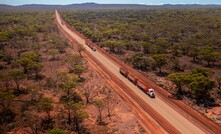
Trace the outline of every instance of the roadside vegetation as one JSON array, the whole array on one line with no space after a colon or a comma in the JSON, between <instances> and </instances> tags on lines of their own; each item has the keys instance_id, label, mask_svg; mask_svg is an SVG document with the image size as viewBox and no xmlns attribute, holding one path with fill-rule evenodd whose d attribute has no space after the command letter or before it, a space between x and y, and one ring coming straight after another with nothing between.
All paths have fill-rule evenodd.
<instances>
[{"instance_id":1,"label":"roadside vegetation","mask_svg":"<svg viewBox=\"0 0 221 134\"><path fill-rule=\"evenodd\" d=\"M150 74L150 79L155 80L153 77L160 77L173 82L173 87L167 83L158 82L158 84L168 90L173 94L173 98L180 99L184 98L189 100L193 103L206 108L214 107L220 104L221 91L220 87L221 71L221 38L221 8L188 8L184 9L178 9L124 10L110 10L76 11L61 11L64 20L101 47L118 57L136 69Z\"/></svg>"},{"instance_id":2,"label":"roadside vegetation","mask_svg":"<svg viewBox=\"0 0 221 134\"><path fill-rule=\"evenodd\" d=\"M26 133L39 134L44 133L51 134L60 133L64 134L73 133L99 133L104 130L105 132L121 131L113 127L108 127L108 124L112 122L111 119L114 110L117 106L120 99L97 75L92 69L88 70L88 66L80 54L73 49L70 44L60 33L54 20L54 11L0 11L0 133L19 133L28 134ZM90 81L95 80L95 82ZM138 123L133 123L137 125Z\"/></svg>"}]
</instances>

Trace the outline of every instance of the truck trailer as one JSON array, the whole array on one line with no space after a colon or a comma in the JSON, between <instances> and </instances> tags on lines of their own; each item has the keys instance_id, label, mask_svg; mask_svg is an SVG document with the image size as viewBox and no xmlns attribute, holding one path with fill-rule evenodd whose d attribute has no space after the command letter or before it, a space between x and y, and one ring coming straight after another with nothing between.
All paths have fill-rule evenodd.
<instances>
[{"instance_id":1,"label":"truck trailer","mask_svg":"<svg viewBox=\"0 0 221 134\"><path fill-rule=\"evenodd\" d=\"M123 76L127 78L128 76L128 74L129 72L122 68L120 68L120 72Z\"/></svg>"},{"instance_id":2,"label":"truck trailer","mask_svg":"<svg viewBox=\"0 0 221 134\"><path fill-rule=\"evenodd\" d=\"M134 84L137 85L138 80L139 79L129 73L127 78Z\"/></svg>"},{"instance_id":3,"label":"truck trailer","mask_svg":"<svg viewBox=\"0 0 221 134\"><path fill-rule=\"evenodd\" d=\"M153 89L149 87L145 84L144 84L136 77L130 73L125 69L124 68L120 68L119 72L126 78L129 80L135 85L148 95L152 98L155 98L155 94Z\"/></svg>"}]
</instances>

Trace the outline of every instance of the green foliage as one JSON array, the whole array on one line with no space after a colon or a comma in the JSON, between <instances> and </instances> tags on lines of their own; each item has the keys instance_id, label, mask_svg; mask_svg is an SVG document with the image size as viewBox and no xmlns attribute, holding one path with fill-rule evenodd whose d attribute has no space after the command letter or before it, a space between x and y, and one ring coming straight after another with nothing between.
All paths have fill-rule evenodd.
<instances>
[{"instance_id":1,"label":"green foliage","mask_svg":"<svg viewBox=\"0 0 221 134\"><path fill-rule=\"evenodd\" d=\"M211 73L208 69L204 68L194 68L191 73L173 73L169 75L168 76L169 79L177 86L179 95L182 91L183 93L182 88L185 84L190 90L193 97L194 95L197 100L201 99L205 101L206 100L210 97L209 92L214 86L215 84L215 82L209 78L209 77Z\"/></svg>"},{"instance_id":2,"label":"green foliage","mask_svg":"<svg viewBox=\"0 0 221 134\"><path fill-rule=\"evenodd\" d=\"M181 44L180 46L180 44L175 44L177 45L171 46L171 50L172 54L174 57L178 57L182 56ZM185 50L184 49L184 51L185 51Z\"/></svg>"},{"instance_id":3,"label":"green foliage","mask_svg":"<svg viewBox=\"0 0 221 134\"><path fill-rule=\"evenodd\" d=\"M96 99L94 102L94 103L97 107L102 108L105 106L102 100Z\"/></svg>"},{"instance_id":4,"label":"green foliage","mask_svg":"<svg viewBox=\"0 0 221 134\"><path fill-rule=\"evenodd\" d=\"M184 85L185 81L185 76L186 74L185 73L177 72L175 73L170 74L166 77L169 79L177 86L179 94L180 93L182 92L182 86Z\"/></svg>"},{"instance_id":5,"label":"green foliage","mask_svg":"<svg viewBox=\"0 0 221 134\"><path fill-rule=\"evenodd\" d=\"M67 72L60 72L59 74L58 72L58 77L60 80L60 82L59 87L64 91L65 91L67 96L70 95L71 91L71 89L76 87L80 84L77 82L78 78L77 80L76 75L65 73Z\"/></svg>"},{"instance_id":6,"label":"green foliage","mask_svg":"<svg viewBox=\"0 0 221 134\"><path fill-rule=\"evenodd\" d=\"M81 65L75 65L72 69L71 67L71 72L76 73L74 74L78 75L78 78L80 78L80 76L84 71L85 70L83 66Z\"/></svg>"},{"instance_id":7,"label":"green foliage","mask_svg":"<svg viewBox=\"0 0 221 134\"><path fill-rule=\"evenodd\" d=\"M174 61L170 61L172 62L171 65L171 70L175 70L176 72L180 72L184 71L184 67L181 65L179 60L177 59L172 60Z\"/></svg>"},{"instance_id":8,"label":"green foliage","mask_svg":"<svg viewBox=\"0 0 221 134\"><path fill-rule=\"evenodd\" d=\"M81 102L82 100L81 96L77 93L75 92L71 93L69 94L71 95L62 96L60 101L65 104L69 105L69 108L72 104Z\"/></svg>"},{"instance_id":9,"label":"green foliage","mask_svg":"<svg viewBox=\"0 0 221 134\"><path fill-rule=\"evenodd\" d=\"M64 104L65 108L67 109L68 119L68 124L71 125L72 119L72 111L75 110L75 109L76 108L71 106L76 103L80 103L82 100L81 96L75 92L72 93L71 93L68 95L62 96L60 102ZM77 123L79 123L78 120ZM76 109L77 111L77 108Z\"/></svg>"},{"instance_id":10,"label":"green foliage","mask_svg":"<svg viewBox=\"0 0 221 134\"><path fill-rule=\"evenodd\" d=\"M43 68L43 64L38 62L31 62L29 65L29 70L34 72L35 74L36 79L39 77L39 73L42 69Z\"/></svg>"},{"instance_id":11,"label":"green foliage","mask_svg":"<svg viewBox=\"0 0 221 134\"><path fill-rule=\"evenodd\" d=\"M4 112L10 111L9 110L11 103L11 102L15 96L14 97L13 92L9 91L8 92L4 92L0 91L0 105L2 108Z\"/></svg>"},{"instance_id":12,"label":"green foliage","mask_svg":"<svg viewBox=\"0 0 221 134\"><path fill-rule=\"evenodd\" d=\"M161 47L163 49L167 49L170 45L170 44L166 39L162 38L159 38L155 40L154 44Z\"/></svg>"},{"instance_id":13,"label":"green foliage","mask_svg":"<svg viewBox=\"0 0 221 134\"><path fill-rule=\"evenodd\" d=\"M73 110L77 112L79 110L85 108L85 106L83 104L79 103L73 103L75 104L71 104L73 105L71 106Z\"/></svg>"},{"instance_id":14,"label":"green foliage","mask_svg":"<svg viewBox=\"0 0 221 134\"><path fill-rule=\"evenodd\" d=\"M56 82L53 78L49 77L46 77L45 80L46 82L44 86L45 87L49 89L53 89L57 87L57 83Z\"/></svg>"},{"instance_id":15,"label":"green foliage","mask_svg":"<svg viewBox=\"0 0 221 134\"><path fill-rule=\"evenodd\" d=\"M194 94L196 94L200 96L205 95L207 94L210 89L212 89L212 88L214 85L214 81L209 80L209 78L204 76L204 75L197 74L192 76L194 76L192 79L192 81L189 85L192 90L193 90Z\"/></svg>"},{"instance_id":16,"label":"green foliage","mask_svg":"<svg viewBox=\"0 0 221 134\"><path fill-rule=\"evenodd\" d=\"M167 64L170 56L167 54L156 54L152 56L154 57L153 58L155 61L156 68L157 66L159 69L159 73L163 72L161 70L161 69L163 66Z\"/></svg>"},{"instance_id":17,"label":"green foliage","mask_svg":"<svg viewBox=\"0 0 221 134\"><path fill-rule=\"evenodd\" d=\"M112 41L106 41L102 43L106 45L104 46L109 48L111 52L118 54L119 54L123 53L123 49L125 45L123 42L114 40L110 40Z\"/></svg>"},{"instance_id":18,"label":"green foliage","mask_svg":"<svg viewBox=\"0 0 221 134\"><path fill-rule=\"evenodd\" d=\"M94 103L97 108L99 113L98 118L98 123L101 124L103 123L102 117L102 113L105 107L105 103L101 100L100 99L96 99L94 102Z\"/></svg>"},{"instance_id":19,"label":"green foliage","mask_svg":"<svg viewBox=\"0 0 221 134\"><path fill-rule=\"evenodd\" d=\"M53 11L23 11L19 10L21 11L13 11L1 12L0 15L0 23L3 25L0 25L0 40L4 41L0 43L6 45L11 48L15 48L17 52L17 50L22 49L22 51L27 50L36 51L36 53L39 49L39 44L35 42L39 42L43 40L49 36L53 36L58 34L54 32L55 30L56 32L57 28L54 22L53 15ZM59 39L60 39L59 43L64 44L62 39L57 37L59 41ZM49 41L49 39L44 42L46 45ZM31 59L35 61L37 60ZM40 58L40 56L37 57ZM9 50L4 50L7 51Z\"/></svg>"},{"instance_id":20,"label":"green foliage","mask_svg":"<svg viewBox=\"0 0 221 134\"><path fill-rule=\"evenodd\" d=\"M65 61L72 66L76 65L81 63L82 59L81 55L79 53L75 53L73 54L68 56L66 60Z\"/></svg>"},{"instance_id":21,"label":"green foliage","mask_svg":"<svg viewBox=\"0 0 221 134\"><path fill-rule=\"evenodd\" d=\"M196 67L198 68L194 68L192 71L192 74L199 74L204 76L207 77L211 76L212 72L212 71L209 70L209 69L201 67Z\"/></svg>"},{"instance_id":22,"label":"green foliage","mask_svg":"<svg viewBox=\"0 0 221 134\"><path fill-rule=\"evenodd\" d=\"M10 78L10 79L14 81L17 87L17 89L20 93L20 85L22 82L22 81L28 76L21 71L19 70L13 70L9 72Z\"/></svg>"},{"instance_id":23,"label":"green foliage","mask_svg":"<svg viewBox=\"0 0 221 134\"><path fill-rule=\"evenodd\" d=\"M52 101L50 98L48 98L44 97L46 98L41 98L38 103L37 107L39 111L42 111L47 113L48 117L48 121L50 121L50 111L52 111L53 110Z\"/></svg>"},{"instance_id":24,"label":"green foliage","mask_svg":"<svg viewBox=\"0 0 221 134\"><path fill-rule=\"evenodd\" d=\"M4 85L6 87L4 88L8 90L9 88L9 83L11 79L10 76L10 74L8 73L4 74L0 74L0 79Z\"/></svg>"},{"instance_id":25,"label":"green foliage","mask_svg":"<svg viewBox=\"0 0 221 134\"><path fill-rule=\"evenodd\" d=\"M59 85L60 88L65 91L67 95L70 95L71 89L77 87L79 84L75 81L68 81L70 82L66 82Z\"/></svg>"},{"instance_id":26,"label":"green foliage","mask_svg":"<svg viewBox=\"0 0 221 134\"><path fill-rule=\"evenodd\" d=\"M50 130L47 130L46 134L68 134L68 132L59 128L54 128Z\"/></svg>"},{"instance_id":27,"label":"green foliage","mask_svg":"<svg viewBox=\"0 0 221 134\"><path fill-rule=\"evenodd\" d=\"M38 62L39 60L39 55L37 53L30 51L31 52L26 52L22 53L22 57L25 58L29 59L33 61Z\"/></svg>"},{"instance_id":28,"label":"green foliage","mask_svg":"<svg viewBox=\"0 0 221 134\"><path fill-rule=\"evenodd\" d=\"M49 98L41 98L38 103L38 109L41 111L51 111L53 108L52 104L52 100Z\"/></svg>"},{"instance_id":29,"label":"green foliage","mask_svg":"<svg viewBox=\"0 0 221 134\"><path fill-rule=\"evenodd\" d=\"M39 99L43 95L41 91L43 89L46 82L45 77L40 77L42 68L45 63L41 63L42 59L40 54L45 55L44 59L48 60L47 54L48 50L55 49L60 53L64 53L68 43L60 35L56 24L54 20L54 11L41 11L21 10L11 11L0 11L0 65L4 65L5 69L0 71L0 85L1 89L0 94L0 129L5 129L6 131L0 131L4 133L15 131L16 134L18 130L11 130L15 128L26 127L30 128L27 133L46 133L47 128L53 128L54 124L49 113L53 110L52 101L48 98ZM52 77L54 80L49 87L54 88L55 92L58 87L56 79L52 73ZM45 115L45 119L44 119L38 115L42 113L36 113L35 107ZM29 99L20 94L26 91L30 91L28 92ZM32 79L35 77L43 79L37 81ZM21 68L25 70L19 71ZM43 71L47 72L47 68ZM61 54L65 57L67 55ZM18 68L19 70L13 70ZM54 134L54 131L50 132Z\"/></svg>"},{"instance_id":30,"label":"green foliage","mask_svg":"<svg viewBox=\"0 0 221 134\"><path fill-rule=\"evenodd\" d=\"M2 60L5 62L7 62L7 64L11 64L11 62L13 59L11 55L5 54L7 55L3 55Z\"/></svg>"},{"instance_id":31,"label":"green foliage","mask_svg":"<svg viewBox=\"0 0 221 134\"><path fill-rule=\"evenodd\" d=\"M0 90L0 125L1 123L0 127L4 126L2 125L4 124L8 124L14 121L14 120L16 114L12 111L14 110L13 105L14 107L13 103L15 96L13 91L12 90L8 90L6 91ZM1 129L0 131L1 133Z\"/></svg>"},{"instance_id":32,"label":"green foliage","mask_svg":"<svg viewBox=\"0 0 221 134\"><path fill-rule=\"evenodd\" d=\"M130 59L130 61L134 68L143 70L145 71L149 69L147 68L151 68L153 65L154 61L151 57L147 56L142 53L137 53L133 55Z\"/></svg>"},{"instance_id":33,"label":"green foliage","mask_svg":"<svg viewBox=\"0 0 221 134\"><path fill-rule=\"evenodd\" d=\"M193 62L196 62L197 60L197 58L199 54L200 49L196 46L190 46L188 55L192 57L193 58Z\"/></svg>"},{"instance_id":34,"label":"green foliage","mask_svg":"<svg viewBox=\"0 0 221 134\"><path fill-rule=\"evenodd\" d=\"M143 49L143 53L146 54L150 54L151 52L151 47L153 47L153 44L149 42L146 42L142 44Z\"/></svg>"},{"instance_id":35,"label":"green foliage","mask_svg":"<svg viewBox=\"0 0 221 134\"><path fill-rule=\"evenodd\" d=\"M220 47L221 42L219 38L221 34L219 31L221 22L220 18L221 16L221 10L218 8L187 8L189 9L184 9L138 10L105 10L83 11L61 11L64 20L71 24L79 31L103 47L109 47L111 53L123 54L125 49L137 52L142 52L145 54L170 54L174 56L185 56L187 55L193 58L193 62L204 64L202 61L206 61L209 66L214 65L219 62L221 50Z\"/></svg>"},{"instance_id":36,"label":"green foliage","mask_svg":"<svg viewBox=\"0 0 221 134\"><path fill-rule=\"evenodd\" d=\"M30 59L25 57L23 58L21 58L16 61L21 64L21 65L24 69L24 73L26 73L27 75L28 69L28 68L30 64L30 63L34 62Z\"/></svg>"},{"instance_id":37,"label":"green foliage","mask_svg":"<svg viewBox=\"0 0 221 134\"><path fill-rule=\"evenodd\" d=\"M71 105L71 108L73 112L74 118L75 128L78 133L80 129L80 125L83 120L84 119L88 118L88 116L87 112L85 112L83 111L85 107L82 103L75 103Z\"/></svg>"},{"instance_id":38,"label":"green foliage","mask_svg":"<svg viewBox=\"0 0 221 134\"><path fill-rule=\"evenodd\" d=\"M10 36L8 32L0 32L0 40L1 44L3 42L5 42L9 40L9 36Z\"/></svg>"},{"instance_id":39,"label":"green foliage","mask_svg":"<svg viewBox=\"0 0 221 134\"><path fill-rule=\"evenodd\" d=\"M56 60L56 55L59 54L58 50L56 49L50 49L48 53L50 53L48 54L52 56L51 60Z\"/></svg>"},{"instance_id":40,"label":"green foliage","mask_svg":"<svg viewBox=\"0 0 221 134\"><path fill-rule=\"evenodd\" d=\"M218 84L218 88L220 91L221 87L221 77L217 77L216 80ZM218 92L221 93L221 91Z\"/></svg>"},{"instance_id":41,"label":"green foliage","mask_svg":"<svg viewBox=\"0 0 221 134\"><path fill-rule=\"evenodd\" d=\"M36 79L39 78L39 73L43 67L43 64L39 62L39 55L34 52L25 52L23 53L22 54L22 58L18 59L17 62L21 64L21 65L24 69L24 73L29 74L31 74L33 71L35 74Z\"/></svg>"},{"instance_id":42,"label":"green foliage","mask_svg":"<svg viewBox=\"0 0 221 134\"><path fill-rule=\"evenodd\" d=\"M213 62L213 66L215 62L219 61L221 54L220 52L214 51L215 50L211 47L207 47L205 48L200 50L199 52L199 56L200 58L208 63L208 66L211 66L211 62Z\"/></svg>"},{"instance_id":43,"label":"green foliage","mask_svg":"<svg viewBox=\"0 0 221 134\"><path fill-rule=\"evenodd\" d=\"M58 79L60 82L61 83L70 82L77 81L77 76L75 74L71 74L67 72L58 72L57 75Z\"/></svg>"}]
</instances>

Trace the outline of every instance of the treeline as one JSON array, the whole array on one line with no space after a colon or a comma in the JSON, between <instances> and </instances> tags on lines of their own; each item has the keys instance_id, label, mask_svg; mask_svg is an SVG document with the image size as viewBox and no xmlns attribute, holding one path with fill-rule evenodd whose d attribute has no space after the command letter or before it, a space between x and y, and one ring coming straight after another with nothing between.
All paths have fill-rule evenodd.
<instances>
[{"instance_id":1,"label":"treeline","mask_svg":"<svg viewBox=\"0 0 221 134\"><path fill-rule=\"evenodd\" d=\"M108 47L112 53L122 54L125 50L129 50L146 54L169 54L177 57L178 56L187 55L193 58L194 62L206 61L209 66L213 66L220 59L220 48L221 42L219 38L220 36L221 23L220 19L221 13L221 8L207 8L203 9L192 9L158 10L110 10L88 11L63 11L62 15L67 22L72 25L78 30L98 44L102 47Z\"/></svg>"},{"instance_id":2,"label":"treeline","mask_svg":"<svg viewBox=\"0 0 221 134\"><path fill-rule=\"evenodd\" d=\"M197 69L206 70L200 67L212 68L219 73L221 54L221 42L220 38L221 34L220 29L221 31L221 8L187 8L185 9L138 10L108 10L86 11L62 11L62 15L65 20L79 31L106 50L110 52L124 57L125 62L131 64L134 68L145 71L153 71L157 69L159 75L164 76L173 73L174 77L169 77L178 87L176 93L178 97L182 94L180 86L175 80L176 72L181 72L186 73L191 72L194 67L198 67ZM200 75L191 75L192 79L190 81L197 82L194 84L190 82L185 84L192 86L185 86L188 92L185 95L195 99L199 100L201 95L210 93L212 88L220 94L220 87L218 90L219 77L214 78L212 74L208 76ZM203 103L211 97L209 94L204 100L203 98ZM179 79L181 83L185 83L185 79ZM182 60L185 56L187 60ZM203 83L206 87L206 89L202 85ZM202 83L200 84L200 79Z\"/></svg>"}]
</instances>

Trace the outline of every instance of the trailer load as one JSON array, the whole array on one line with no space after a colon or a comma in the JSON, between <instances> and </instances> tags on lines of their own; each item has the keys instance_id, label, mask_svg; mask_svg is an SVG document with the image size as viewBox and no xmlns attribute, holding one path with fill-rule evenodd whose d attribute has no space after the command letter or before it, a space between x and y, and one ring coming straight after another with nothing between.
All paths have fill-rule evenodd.
<instances>
[{"instance_id":1,"label":"trailer load","mask_svg":"<svg viewBox=\"0 0 221 134\"><path fill-rule=\"evenodd\" d=\"M127 78L134 84L137 85L138 80L139 79L130 74L129 73Z\"/></svg>"},{"instance_id":2,"label":"trailer load","mask_svg":"<svg viewBox=\"0 0 221 134\"><path fill-rule=\"evenodd\" d=\"M120 68L119 72L125 77L129 80L139 88L145 93L151 97L151 98L155 98L155 94L153 89L149 87L145 84L143 83L136 77L127 71L126 69Z\"/></svg>"}]
</instances>

